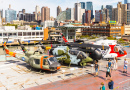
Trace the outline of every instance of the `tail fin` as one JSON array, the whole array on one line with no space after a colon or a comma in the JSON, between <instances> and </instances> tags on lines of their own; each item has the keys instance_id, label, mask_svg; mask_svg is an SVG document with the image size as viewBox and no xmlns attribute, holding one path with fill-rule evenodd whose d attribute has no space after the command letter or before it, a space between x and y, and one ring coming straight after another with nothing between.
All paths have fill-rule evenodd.
<instances>
[{"instance_id":1,"label":"tail fin","mask_svg":"<svg viewBox=\"0 0 130 90\"><path fill-rule=\"evenodd\" d=\"M68 42L65 37L62 33L59 33L63 36L62 37L66 44L67 41Z\"/></svg>"},{"instance_id":2,"label":"tail fin","mask_svg":"<svg viewBox=\"0 0 130 90\"><path fill-rule=\"evenodd\" d=\"M18 41L24 53L28 51L27 50L24 46L25 45L22 45L20 41L19 42L19 38Z\"/></svg>"},{"instance_id":3,"label":"tail fin","mask_svg":"<svg viewBox=\"0 0 130 90\"><path fill-rule=\"evenodd\" d=\"M11 56L15 57L16 53L12 52L10 52L6 45L6 42L4 42L4 49L7 55L8 54Z\"/></svg>"}]
</instances>

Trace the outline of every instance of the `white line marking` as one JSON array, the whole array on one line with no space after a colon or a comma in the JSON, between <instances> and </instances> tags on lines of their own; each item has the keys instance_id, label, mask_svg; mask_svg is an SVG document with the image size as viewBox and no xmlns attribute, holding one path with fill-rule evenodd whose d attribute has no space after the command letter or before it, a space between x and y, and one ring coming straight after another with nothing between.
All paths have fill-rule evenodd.
<instances>
[{"instance_id":1,"label":"white line marking","mask_svg":"<svg viewBox=\"0 0 130 90\"><path fill-rule=\"evenodd\" d=\"M130 79L127 79L127 80L117 83L120 84L124 82L129 81Z\"/></svg>"},{"instance_id":2,"label":"white line marking","mask_svg":"<svg viewBox=\"0 0 130 90\"><path fill-rule=\"evenodd\" d=\"M126 88L123 90L129 90L130 87Z\"/></svg>"}]
</instances>

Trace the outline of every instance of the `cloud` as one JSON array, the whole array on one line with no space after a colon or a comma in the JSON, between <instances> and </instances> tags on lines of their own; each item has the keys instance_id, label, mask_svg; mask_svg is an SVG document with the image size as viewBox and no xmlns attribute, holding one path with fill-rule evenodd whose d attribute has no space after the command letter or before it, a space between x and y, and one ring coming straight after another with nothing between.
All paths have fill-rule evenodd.
<instances>
[{"instance_id":1,"label":"cloud","mask_svg":"<svg viewBox=\"0 0 130 90\"><path fill-rule=\"evenodd\" d=\"M50 16L56 17L56 10L57 6L61 6L62 10L64 10L68 7L70 8L74 8L74 3L77 3L77 1L80 2L87 2L88 0L0 0L1 6L0 4L0 9L2 9L7 10L9 6L10 3L12 8L12 9L16 10L18 14L18 11L21 11L22 9L26 9L27 14L28 13L33 13L31 12L35 11L35 8L37 4L41 9L43 6L48 6L50 9L50 14L51 14ZM92 1L93 3L93 7L94 11L97 10L99 10L101 7L101 5L113 5L113 7L116 7L118 2L123 0L90 0L88 1ZM123 1L122 3L124 3ZM5 14L5 11L4 12Z\"/></svg>"}]
</instances>

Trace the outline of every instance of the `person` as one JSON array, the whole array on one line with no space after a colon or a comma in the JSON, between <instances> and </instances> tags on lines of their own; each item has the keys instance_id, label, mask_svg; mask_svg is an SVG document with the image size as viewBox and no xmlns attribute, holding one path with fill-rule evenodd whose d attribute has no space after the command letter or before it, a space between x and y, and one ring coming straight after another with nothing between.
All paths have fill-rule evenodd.
<instances>
[{"instance_id":1,"label":"person","mask_svg":"<svg viewBox=\"0 0 130 90\"><path fill-rule=\"evenodd\" d=\"M103 81L101 84L100 90L105 90L105 87Z\"/></svg>"},{"instance_id":2,"label":"person","mask_svg":"<svg viewBox=\"0 0 130 90\"><path fill-rule=\"evenodd\" d=\"M113 70L116 70L117 68L117 64L116 57L115 57L112 63L113 65Z\"/></svg>"},{"instance_id":3,"label":"person","mask_svg":"<svg viewBox=\"0 0 130 90\"><path fill-rule=\"evenodd\" d=\"M96 71L95 76L97 76L98 75L99 67L98 63L96 61L95 66L95 73Z\"/></svg>"},{"instance_id":4,"label":"person","mask_svg":"<svg viewBox=\"0 0 130 90\"><path fill-rule=\"evenodd\" d=\"M111 78L108 84L109 89L112 90L113 90L114 83L112 79Z\"/></svg>"},{"instance_id":5,"label":"person","mask_svg":"<svg viewBox=\"0 0 130 90\"><path fill-rule=\"evenodd\" d=\"M119 58L115 57L116 61L115 66L116 71L118 68L118 63L117 65L118 61L118 59Z\"/></svg>"},{"instance_id":6,"label":"person","mask_svg":"<svg viewBox=\"0 0 130 90\"><path fill-rule=\"evenodd\" d=\"M111 69L112 68L108 67L108 65L106 65L107 70L106 73L106 81L109 74L110 78L111 76Z\"/></svg>"},{"instance_id":7,"label":"person","mask_svg":"<svg viewBox=\"0 0 130 90\"><path fill-rule=\"evenodd\" d=\"M128 62L125 58L124 63L124 69L123 73L127 73L127 66Z\"/></svg>"},{"instance_id":8,"label":"person","mask_svg":"<svg viewBox=\"0 0 130 90\"><path fill-rule=\"evenodd\" d=\"M113 66L112 65L110 60L109 59L108 66L109 67Z\"/></svg>"}]
</instances>

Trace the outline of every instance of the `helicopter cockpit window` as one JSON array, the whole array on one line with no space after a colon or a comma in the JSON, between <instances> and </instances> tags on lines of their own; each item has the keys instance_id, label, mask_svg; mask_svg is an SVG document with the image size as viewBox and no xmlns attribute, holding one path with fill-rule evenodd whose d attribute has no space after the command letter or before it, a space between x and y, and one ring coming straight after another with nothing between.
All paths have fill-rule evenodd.
<instances>
[{"instance_id":1,"label":"helicopter cockpit window","mask_svg":"<svg viewBox=\"0 0 130 90\"><path fill-rule=\"evenodd\" d=\"M121 47L114 47L114 51L117 52L121 53L119 54L124 54L124 49Z\"/></svg>"},{"instance_id":2,"label":"helicopter cockpit window","mask_svg":"<svg viewBox=\"0 0 130 90\"><path fill-rule=\"evenodd\" d=\"M58 61L57 60L55 57L50 57L49 59L48 57L48 62L51 64Z\"/></svg>"},{"instance_id":3,"label":"helicopter cockpit window","mask_svg":"<svg viewBox=\"0 0 130 90\"><path fill-rule=\"evenodd\" d=\"M78 59L82 59L87 57L86 54L85 54L82 52L80 52L77 57Z\"/></svg>"},{"instance_id":4,"label":"helicopter cockpit window","mask_svg":"<svg viewBox=\"0 0 130 90\"><path fill-rule=\"evenodd\" d=\"M118 47L114 47L114 51L117 52L119 51L119 48Z\"/></svg>"},{"instance_id":5,"label":"helicopter cockpit window","mask_svg":"<svg viewBox=\"0 0 130 90\"><path fill-rule=\"evenodd\" d=\"M48 61L45 59L43 59L43 65L48 65Z\"/></svg>"},{"instance_id":6,"label":"helicopter cockpit window","mask_svg":"<svg viewBox=\"0 0 130 90\"><path fill-rule=\"evenodd\" d=\"M40 64L40 60L38 59L34 59L35 64Z\"/></svg>"},{"instance_id":7,"label":"helicopter cockpit window","mask_svg":"<svg viewBox=\"0 0 130 90\"><path fill-rule=\"evenodd\" d=\"M75 50L76 51L72 50L70 50L69 53L73 55L76 55L80 52Z\"/></svg>"}]
</instances>

